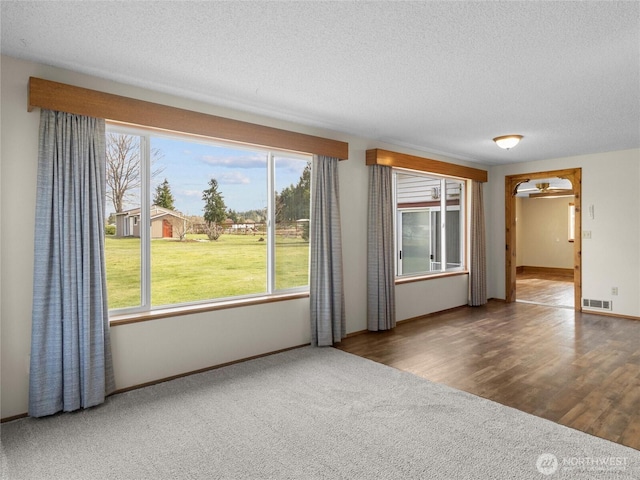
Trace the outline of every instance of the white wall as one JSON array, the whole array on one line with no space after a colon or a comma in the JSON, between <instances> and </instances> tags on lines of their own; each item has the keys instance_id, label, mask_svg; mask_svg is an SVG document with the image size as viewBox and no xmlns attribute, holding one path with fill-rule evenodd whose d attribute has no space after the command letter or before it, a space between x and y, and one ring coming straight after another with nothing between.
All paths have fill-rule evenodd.
<instances>
[{"instance_id":1,"label":"white wall","mask_svg":"<svg viewBox=\"0 0 640 480\"><path fill-rule=\"evenodd\" d=\"M34 232L37 149L39 111L27 112L27 84L29 75L177 107L349 142L349 160L340 162L340 184L347 332L366 330L366 264L367 172L365 162L365 150L380 148L483 168L479 165L343 134L284 122L217 107L8 57L1 57L1 138L0 257L1 279L0 293L1 369L1 418L25 413L27 409ZM112 327L114 365L117 388L123 388L194 370L310 342L308 298L290 301L183 316ZM397 287L400 300L398 320L466 304L467 276L437 279Z\"/></svg>"},{"instance_id":2,"label":"white wall","mask_svg":"<svg viewBox=\"0 0 640 480\"><path fill-rule=\"evenodd\" d=\"M467 303L468 293L468 275L460 275L420 282L413 282L396 285L396 308L397 320L411 319L425 314L444 310Z\"/></svg>"},{"instance_id":3,"label":"white wall","mask_svg":"<svg viewBox=\"0 0 640 480\"><path fill-rule=\"evenodd\" d=\"M573 269L574 248L573 243L568 241L568 222L569 204L573 202L573 197L567 198L518 198L516 202L516 249L517 265L557 268Z\"/></svg>"},{"instance_id":4,"label":"white wall","mask_svg":"<svg viewBox=\"0 0 640 480\"><path fill-rule=\"evenodd\" d=\"M588 298L612 301L613 308L612 313L640 317L640 248L639 244L640 218L640 148L622 151L610 152L492 167L489 176L489 197L487 202L489 233L488 267L489 271L489 297L505 298L504 217L504 177L510 175L573 168L582 168L582 231L591 231L592 238L582 240L582 273L583 297ZM611 296L611 287L619 287L619 296ZM595 216L592 220L588 214L590 204L594 207Z\"/></svg>"}]
</instances>

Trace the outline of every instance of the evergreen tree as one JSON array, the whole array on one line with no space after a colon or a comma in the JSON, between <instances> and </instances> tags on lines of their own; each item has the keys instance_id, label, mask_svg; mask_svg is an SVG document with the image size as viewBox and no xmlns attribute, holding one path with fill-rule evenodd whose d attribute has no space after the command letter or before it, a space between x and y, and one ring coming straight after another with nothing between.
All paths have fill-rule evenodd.
<instances>
[{"instance_id":1,"label":"evergreen tree","mask_svg":"<svg viewBox=\"0 0 640 480\"><path fill-rule=\"evenodd\" d=\"M229 209L227 212L227 218L230 218L235 224L240 223L239 220L240 218L239 213L232 209Z\"/></svg>"},{"instance_id":2,"label":"evergreen tree","mask_svg":"<svg viewBox=\"0 0 640 480\"><path fill-rule=\"evenodd\" d=\"M205 201L204 214L204 219L207 226L207 234L210 239L217 240L222 230L220 225L226 218L226 206L222 195L218 190L218 181L213 177L209 182L209 188L203 191L202 199Z\"/></svg>"},{"instance_id":3,"label":"evergreen tree","mask_svg":"<svg viewBox=\"0 0 640 480\"><path fill-rule=\"evenodd\" d=\"M302 173L297 185L291 185L283 189L280 193L276 193L276 222L295 222L296 220L308 218L310 213L311 165L309 162L305 167Z\"/></svg>"},{"instance_id":4,"label":"evergreen tree","mask_svg":"<svg viewBox=\"0 0 640 480\"><path fill-rule=\"evenodd\" d=\"M169 183L166 177L161 184L156 187L155 195L153 200L153 204L157 206L172 210L174 210L174 198L171 192Z\"/></svg>"}]
</instances>

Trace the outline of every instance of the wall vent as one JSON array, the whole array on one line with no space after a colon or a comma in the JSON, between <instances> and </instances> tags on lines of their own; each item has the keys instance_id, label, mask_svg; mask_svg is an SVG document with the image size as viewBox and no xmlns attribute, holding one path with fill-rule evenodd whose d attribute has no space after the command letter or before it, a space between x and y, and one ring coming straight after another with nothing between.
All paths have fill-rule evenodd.
<instances>
[{"instance_id":1,"label":"wall vent","mask_svg":"<svg viewBox=\"0 0 640 480\"><path fill-rule=\"evenodd\" d=\"M612 310L612 302L608 300L583 299L583 307L594 308L606 310Z\"/></svg>"}]
</instances>

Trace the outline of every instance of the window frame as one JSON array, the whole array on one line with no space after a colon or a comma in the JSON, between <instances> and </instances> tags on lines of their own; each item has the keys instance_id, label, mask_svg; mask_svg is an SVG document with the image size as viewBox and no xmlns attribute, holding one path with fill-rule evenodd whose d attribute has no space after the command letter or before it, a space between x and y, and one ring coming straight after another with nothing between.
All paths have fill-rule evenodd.
<instances>
[{"instance_id":1,"label":"window frame","mask_svg":"<svg viewBox=\"0 0 640 480\"><path fill-rule=\"evenodd\" d=\"M282 157L313 162L313 154L274 148L242 142L238 142L174 131L168 131L137 125L132 125L106 120L106 133L132 135L140 138L140 172L141 178L140 225L150 225L151 189L151 138L155 137L179 141L189 141L202 144L264 153L267 159L266 170L267 181L264 186L267 196L266 240L267 244L266 265L266 291L249 294L207 299L164 305L152 306L151 301L152 267L151 262L151 228L140 228L141 255L140 262L140 288L141 292L140 305L109 310L110 324L124 324L180 314L187 314L283 300L308 297L310 285L310 257L308 262L307 275L307 284L304 286L276 289L276 223L275 219L276 171L276 159ZM309 206L310 219L312 214Z\"/></svg>"},{"instance_id":2,"label":"window frame","mask_svg":"<svg viewBox=\"0 0 640 480\"><path fill-rule=\"evenodd\" d=\"M467 251L469 247L468 228L469 217L468 213L470 205L469 190L469 180L464 178L401 167L392 167L393 172L394 226L395 282L399 284L440 277L464 274L468 273L468 258ZM439 228L441 241L439 246L441 262L440 270L416 272L405 274L400 273L401 265L399 245L399 239L400 231L398 223L401 212L421 211L428 210L430 218L434 212L445 212L444 217L442 214ZM436 207L416 206L398 207L397 186L397 177L398 173L435 180L440 180L440 191L446 194L439 196L440 205ZM459 252L462 264L458 267L447 269L446 228L447 197L446 190L446 181L460 182L461 188L459 203L457 207L462 213L459 226L460 237ZM432 235L431 228L428 235Z\"/></svg>"},{"instance_id":3,"label":"window frame","mask_svg":"<svg viewBox=\"0 0 640 480\"><path fill-rule=\"evenodd\" d=\"M466 183L465 189L466 199L465 206L467 213L464 225L464 238L467 242L464 251L466 270L456 272L400 279L396 277L395 284L399 284L469 274L469 265L470 253L472 198L471 192L472 182L484 183L488 181L488 171L459 164L454 164L439 160L381 149L366 149L366 166L378 165L396 168L401 168L431 174L438 174L462 180Z\"/></svg>"}]
</instances>

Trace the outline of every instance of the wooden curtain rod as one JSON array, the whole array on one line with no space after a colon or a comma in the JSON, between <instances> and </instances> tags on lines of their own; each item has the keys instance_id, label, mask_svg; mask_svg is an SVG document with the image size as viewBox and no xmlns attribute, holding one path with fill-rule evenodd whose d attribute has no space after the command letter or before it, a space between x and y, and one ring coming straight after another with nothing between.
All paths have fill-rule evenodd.
<instances>
[{"instance_id":1,"label":"wooden curtain rod","mask_svg":"<svg viewBox=\"0 0 640 480\"><path fill-rule=\"evenodd\" d=\"M382 165L400 168L404 168L431 173L451 176L483 182L488 182L488 171L431 159L379 149L366 150L366 165Z\"/></svg>"},{"instance_id":2,"label":"wooden curtain rod","mask_svg":"<svg viewBox=\"0 0 640 480\"><path fill-rule=\"evenodd\" d=\"M348 143L235 120L154 103L46 80L30 76L28 88L28 111L32 111L35 107L72 113L143 126L216 138L312 154L324 155L344 160L348 158Z\"/></svg>"}]
</instances>

